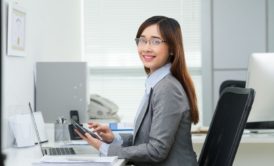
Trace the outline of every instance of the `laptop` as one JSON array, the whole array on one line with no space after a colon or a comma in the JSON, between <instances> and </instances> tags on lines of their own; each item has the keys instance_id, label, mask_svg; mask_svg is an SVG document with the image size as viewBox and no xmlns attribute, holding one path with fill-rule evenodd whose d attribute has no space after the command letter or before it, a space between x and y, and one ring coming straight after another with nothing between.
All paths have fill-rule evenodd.
<instances>
[{"instance_id":1,"label":"laptop","mask_svg":"<svg viewBox=\"0 0 274 166\"><path fill-rule=\"evenodd\" d=\"M38 144L41 150L43 156L48 155L67 155L84 154L99 154L97 150L93 149L92 148L91 146L79 147L42 147L41 142L41 141L37 125L35 119L34 113L30 102L29 101L29 106L32 122L34 127L35 135L36 135Z\"/></svg>"}]
</instances>

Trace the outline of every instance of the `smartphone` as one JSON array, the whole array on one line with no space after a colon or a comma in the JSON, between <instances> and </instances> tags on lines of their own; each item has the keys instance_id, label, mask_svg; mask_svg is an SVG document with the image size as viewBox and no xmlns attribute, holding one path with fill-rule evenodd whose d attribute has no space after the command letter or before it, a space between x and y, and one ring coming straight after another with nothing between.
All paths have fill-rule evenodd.
<instances>
[{"instance_id":1,"label":"smartphone","mask_svg":"<svg viewBox=\"0 0 274 166\"><path fill-rule=\"evenodd\" d=\"M83 135L86 133L88 133L93 137L102 141L102 138L96 133L85 128L78 123L74 121L73 120L72 124L74 128L75 129L76 129Z\"/></svg>"}]
</instances>

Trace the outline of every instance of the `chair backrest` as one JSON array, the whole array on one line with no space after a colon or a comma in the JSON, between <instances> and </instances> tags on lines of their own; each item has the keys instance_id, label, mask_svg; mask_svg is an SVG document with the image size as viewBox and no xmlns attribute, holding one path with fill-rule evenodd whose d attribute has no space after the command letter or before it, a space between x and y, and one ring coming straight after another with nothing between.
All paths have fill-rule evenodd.
<instances>
[{"instance_id":1,"label":"chair backrest","mask_svg":"<svg viewBox=\"0 0 274 166\"><path fill-rule=\"evenodd\" d=\"M224 89L228 87L238 87L245 88L246 84L246 81L240 80L226 80L222 82L219 89L219 94L221 94Z\"/></svg>"},{"instance_id":2,"label":"chair backrest","mask_svg":"<svg viewBox=\"0 0 274 166\"><path fill-rule=\"evenodd\" d=\"M198 161L200 166L230 166L232 165L240 142L247 119L252 106L255 94L254 90L252 89L233 87L227 87L222 93L220 97L214 114L202 149Z\"/></svg>"}]
</instances>

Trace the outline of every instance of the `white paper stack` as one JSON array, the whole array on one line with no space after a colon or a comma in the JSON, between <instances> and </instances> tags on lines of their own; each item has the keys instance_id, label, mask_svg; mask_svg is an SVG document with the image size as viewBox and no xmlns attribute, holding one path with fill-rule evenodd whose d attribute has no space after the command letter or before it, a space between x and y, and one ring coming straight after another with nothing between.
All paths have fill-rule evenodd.
<instances>
[{"instance_id":1,"label":"white paper stack","mask_svg":"<svg viewBox=\"0 0 274 166\"><path fill-rule=\"evenodd\" d=\"M72 166L110 166L114 165L118 158L116 157L118 156L108 157L101 157L87 156L83 156L71 155L69 156L46 156L42 157L39 161L33 163L32 165L35 166L63 166L67 165Z\"/></svg>"}]
</instances>

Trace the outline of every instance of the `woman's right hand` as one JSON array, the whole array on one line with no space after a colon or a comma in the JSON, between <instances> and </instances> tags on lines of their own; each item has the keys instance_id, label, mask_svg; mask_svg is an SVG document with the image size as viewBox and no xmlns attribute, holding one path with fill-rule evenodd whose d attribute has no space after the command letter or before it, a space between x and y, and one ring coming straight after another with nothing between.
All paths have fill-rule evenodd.
<instances>
[{"instance_id":1,"label":"woman's right hand","mask_svg":"<svg viewBox=\"0 0 274 166\"><path fill-rule=\"evenodd\" d=\"M114 139L114 135L112 131L111 130L108 125L98 124L100 123L94 122L88 122L88 127L93 129L94 132L97 132L98 135L102 137L103 141L107 143L111 143Z\"/></svg>"}]
</instances>

